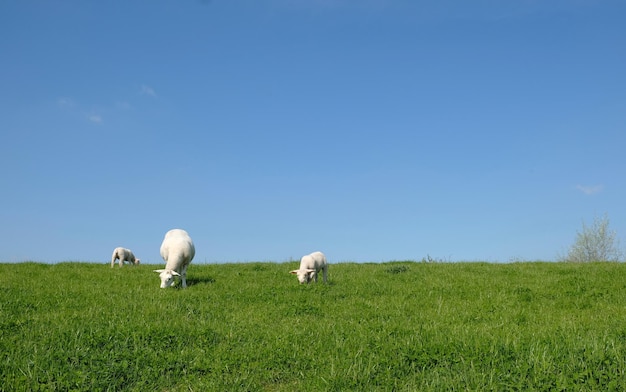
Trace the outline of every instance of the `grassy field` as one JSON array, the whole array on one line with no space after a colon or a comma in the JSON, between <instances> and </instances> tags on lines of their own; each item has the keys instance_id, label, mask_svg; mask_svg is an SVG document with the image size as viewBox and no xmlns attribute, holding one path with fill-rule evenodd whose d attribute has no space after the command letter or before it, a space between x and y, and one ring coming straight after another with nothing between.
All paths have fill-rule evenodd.
<instances>
[{"instance_id":1,"label":"grassy field","mask_svg":"<svg viewBox=\"0 0 626 392\"><path fill-rule=\"evenodd\" d=\"M115 267L86 263L36 264L0 264L0 391L349 391L536 390L599 391L622 390L626 384L626 264L612 263L567 264L563 263L515 263L511 264L390 262L379 264L331 264L329 284L298 285L296 278L287 272L298 264L257 263L189 266L187 289L159 289L159 278L150 265Z\"/></svg>"}]
</instances>

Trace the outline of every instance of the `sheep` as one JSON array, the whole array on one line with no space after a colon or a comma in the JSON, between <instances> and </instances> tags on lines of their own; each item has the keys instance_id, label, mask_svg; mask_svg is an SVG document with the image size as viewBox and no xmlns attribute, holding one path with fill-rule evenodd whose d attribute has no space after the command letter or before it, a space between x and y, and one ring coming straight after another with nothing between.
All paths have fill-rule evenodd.
<instances>
[{"instance_id":1,"label":"sheep","mask_svg":"<svg viewBox=\"0 0 626 392\"><path fill-rule=\"evenodd\" d=\"M300 263L299 269L290 271L290 274L296 274L300 284L309 283L313 280L317 283L317 274L321 269L323 272L323 280L326 284L327 278L328 264L325 255L321 252L318 251L302 257Z\"/></svg>"},{"instance_id":2,"label":"sheep","mask_svg":"<svg viewBox=\"0 0 626 392\"><path fill-rule=\"evenodd\" d=\"M166 233L160 249L160 253L162 257L166 262L165 269L153 270L160 274L161 283L160 288L166 288L172 286L176 276L180 276L183 288L187 288L186 279L186 271L188 266L195 254L195 248L192 240L187 232L181 229L172 229Z\"/></svg>"},{"instance_id":3,"label":"sheep","mask_svg":"<svg viewBox=\"0 0 626 392\"><path fill-rule=\"evenodd\" d=\"M122 247L118 247L114 249L111 260L111 267L113 268L116 260L119 259L119 266L122 267L125 261L136 265L140 264L140 259L136 258L132 251L128 249Z\"/></svg>"}]
</instances>

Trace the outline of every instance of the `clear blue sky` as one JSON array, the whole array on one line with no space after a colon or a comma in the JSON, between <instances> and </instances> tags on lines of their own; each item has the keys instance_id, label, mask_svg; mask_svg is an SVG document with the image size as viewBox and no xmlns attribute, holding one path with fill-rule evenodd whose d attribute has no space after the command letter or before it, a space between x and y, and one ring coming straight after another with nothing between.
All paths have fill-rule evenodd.
<instances>
[{"instance_id":1,"label":"clear blue sky","mask_svg":"<svg viewBox=\"0 0 626 392\"><path fill-rule=\"evenodd\" d=\"M331 262L434 258L459 261L553 260L569 248L582 224L606 213L623 244L626 239L626 1L594 0L453 1L449 0L220 0L57 1L9 0L0 2L0 180L0 261L108 261L115 246L129 247L146 263L162 263L158 248L167 229L185 228L196 242L196 262L285 261L316 250L324 251Z\"/></svg>"}]
</instances>

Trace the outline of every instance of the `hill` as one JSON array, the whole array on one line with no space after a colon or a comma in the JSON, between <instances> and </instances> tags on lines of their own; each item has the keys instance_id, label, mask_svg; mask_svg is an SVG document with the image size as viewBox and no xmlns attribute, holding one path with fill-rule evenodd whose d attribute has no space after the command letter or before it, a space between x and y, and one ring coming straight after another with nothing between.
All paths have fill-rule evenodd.
<instances>
[{"instance_id":1,"label":"hill","mask_svg":"<svg viewBox=\"0 0 626 392\"><path fill-rule=\"evenodd\" d=\"M515 263L511 264L390 262L379 264L331 264L329 284L300 285L289 273L298 263L193 264L188 268L188 289L159 289L159 278L149 265L117 267L86 263L40 264L36 263L0 264L0 375L2 391L70 390L91 391L127 390L134 391L316 391L379 390L383 391L500 390L620 390L626 383L626 265L615 263Z\"/></svg>"}]
</instances>

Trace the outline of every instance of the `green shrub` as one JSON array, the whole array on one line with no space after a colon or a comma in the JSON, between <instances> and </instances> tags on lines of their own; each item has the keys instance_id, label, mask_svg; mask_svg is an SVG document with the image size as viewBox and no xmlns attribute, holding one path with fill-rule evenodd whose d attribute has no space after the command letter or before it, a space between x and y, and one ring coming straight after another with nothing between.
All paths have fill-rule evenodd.
<instances>
[{"instance_id":1,"label":"green shrub","mask_svg":"<svg viewBox=\"0 0 626 392\"><path fill-rule=\"evenodd\" d=\"M611 261L614 262L618 261L624 256L619 246L619 242L614 231L609 228L609 220L606 215L602 218L595 218L592 226L587 226L583 220L581 231L577 233L576 239L565 257L560 257L561 261L576 262Z\"/></svg>"}]
</instances>

